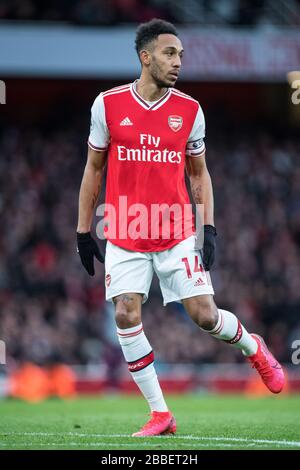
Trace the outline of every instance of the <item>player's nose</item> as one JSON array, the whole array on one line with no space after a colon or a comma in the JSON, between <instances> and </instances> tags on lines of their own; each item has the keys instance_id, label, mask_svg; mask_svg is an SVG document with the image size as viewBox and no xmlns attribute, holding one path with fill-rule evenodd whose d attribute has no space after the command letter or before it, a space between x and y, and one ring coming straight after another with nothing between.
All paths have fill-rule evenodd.
<instances>
[{"instance_id":1,"label":"player's nose","mask_svg":"<svg viewBox=\"0 0 300 470\"><path fill-rule=\"evenodd\" d=\"M181 59L179 55L176 55L174 58L173 67L179 70L181 66Z\"/></svg>"}]
</instances>

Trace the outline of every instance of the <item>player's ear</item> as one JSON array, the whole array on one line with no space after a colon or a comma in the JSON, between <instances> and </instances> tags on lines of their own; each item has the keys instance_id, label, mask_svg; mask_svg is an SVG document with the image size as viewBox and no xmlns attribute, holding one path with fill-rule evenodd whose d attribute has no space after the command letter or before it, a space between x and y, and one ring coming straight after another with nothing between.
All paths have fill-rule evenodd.
<instances>
[{"instance_id":1,"label":"player's ear","mask_svg":"<svg viewBox=\"0 0 300 470\"><path fill-rule=\"evenodd\" d=\"M146 66L150 64L151 59L149 51L145 50L142 50L140 53L140 58L142 65L146 65Z\"/></svg>"}]
</instances>

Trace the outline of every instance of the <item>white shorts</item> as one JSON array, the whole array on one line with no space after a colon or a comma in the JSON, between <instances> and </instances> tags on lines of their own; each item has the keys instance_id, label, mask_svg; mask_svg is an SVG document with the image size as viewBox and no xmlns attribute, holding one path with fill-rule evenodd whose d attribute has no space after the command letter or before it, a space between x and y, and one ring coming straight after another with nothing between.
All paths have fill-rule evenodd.
<instances>
[{"instance_id":1,"label":"white shorts","mask_svg":"<svg viewBox=\"0 0 300 470\"><path fill-rule=\"evenodd\" d=\"M158 276L163 298L164 307L167 303L174 301L179 302L183 299L206 294L214 294L209 273L204 271L201 255L199 251L194 249L195 241L195 237L192 236L175 245L170 249L159 252L135 252L124 249L108 241L106 246L105 267L106 300L112 301L112 298L123 293L139 293L143 295L143 304L147 299L154 271Z\"/></svg>"}]
</instances>

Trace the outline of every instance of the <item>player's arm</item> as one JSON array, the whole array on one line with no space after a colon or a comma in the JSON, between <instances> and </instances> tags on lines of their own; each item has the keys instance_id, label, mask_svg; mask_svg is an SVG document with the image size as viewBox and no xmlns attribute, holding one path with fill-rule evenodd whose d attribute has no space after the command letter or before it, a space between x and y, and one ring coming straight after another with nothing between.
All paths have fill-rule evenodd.
<instances>
[{"instance_id":1,"label":"player's arm","mask_svg":"<svg viewBox=\"0 0 300 470\"><path fill-rule=\"evenodd\" d=\"M107 151L98 151L94 150L90 147L88 147L88 153L87 162L85 167L80 189L79 198L79 211L77 231L79 233L85 233L90 232L94 210L101 190L103 175L107 157Z\"/></svg>"},{"instance_id":2,"label":"player's arm","mask_svg":"<svg viewBox=\"0 0 300 470\"><path fill-rule=\"evenodd\" d=\"M202 255L205 270L209 271L215 259L215 242L216 230L214 224L214 203L213 190L211 178L206 165L205 152L199 157L186 156L186 170L190 181L192 197L195 203L203 205L203 218L202 223L204 226L204 235ZM199 214L200 220L201 218L201 214ZM200 234L196 234L198 238Z\"/></svg>"},{"instance_id":3,"label":"player's arm","mask_svg":"<svg viewBox=\"0 0 300 470\"><path fill-rule=\"evenodd\" d=\"M103 177L107 156L107 151L97 151L88 146L88 156L81 184L79 196L79 210L77 230L77 249L82 263L88 273L92 276L95 274L94 267L94 256L101 262L104 263L104 258L100 251L96 242L93 238L90 233L93 215L94 211L101 189Z\"/></svg>"},{"instance_id":4,"label":"player's arm","mask_svg":"<svg viewBox=\"0 0 300 470\"><path fill-rule=\"evenodd\" d=\"M204 141L205 133L205 118L199 102L198 107L194 122L186 147L186 170L190 180L192 196L196 204L202 205L203 209L203 220L200 212L199 217L204 227L204 235L203 246L201 236L200 227L196 227L197 231L195 248L202 250L203 263L206 270L209 270L214 261L215 247L215 242L216 230L214 224L214 203L212 183L206 164L205 155L205 145Z\"/></svg>"},{"instance_id":5,"label":"player's arm","mask_svg":"<svg viewBox=\"0 0 300 470\"><path fill-rule=\"evenodd\" d=\"M103 175L107 158L107 150L110 138L105 116L105 108L102 94L101 93L96 97L91 110L91 125L88 143L88 156L81 184L79 196L79 212L77 230L77 243L78 251L82 264L90 275L94 275L94 256L101 262L104 262L104 257L100 252L96 242L92 237L90 233L94 210L101 190Z\"/></svg>"},{"instance_id":6,"label":"player's arm","mask_svg":"<svg viewBox=\"0 0 300 470\"><path fill-rule=\"evenodd\" d=\"M194 157L186 156L186 170L189 177L191 187L191 191L193 199L196 204L202 204L204 209L203 221L202 221L204 225L210 225L214 226L214 201L212 183L210 175L207 168L205 157L205 153L198 157Z\"/></svg>"}]
</instances>

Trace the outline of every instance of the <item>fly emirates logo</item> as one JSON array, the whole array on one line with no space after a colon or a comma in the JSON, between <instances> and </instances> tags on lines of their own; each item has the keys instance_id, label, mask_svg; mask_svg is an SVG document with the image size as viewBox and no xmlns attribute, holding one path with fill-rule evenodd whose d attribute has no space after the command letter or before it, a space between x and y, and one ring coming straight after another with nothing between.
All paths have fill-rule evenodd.
<instances>
[{"instance_id":1,"label":"fly emirates logo","mask_svg":"<svg viewBox=\"0 0 300 470\"><path fill-rule=\"evenodd\" d=\"M171 163L175 163L180 164L182 157L182 152L177 152L173 150L159 148L160 146L160 137L156 137L149 134L140 134L140 140L141 148L128 148L124 146L120 145L117 146L118 154L118 159L122 161L137 161L144 162Z\"/></svg>"}]
</instances>

